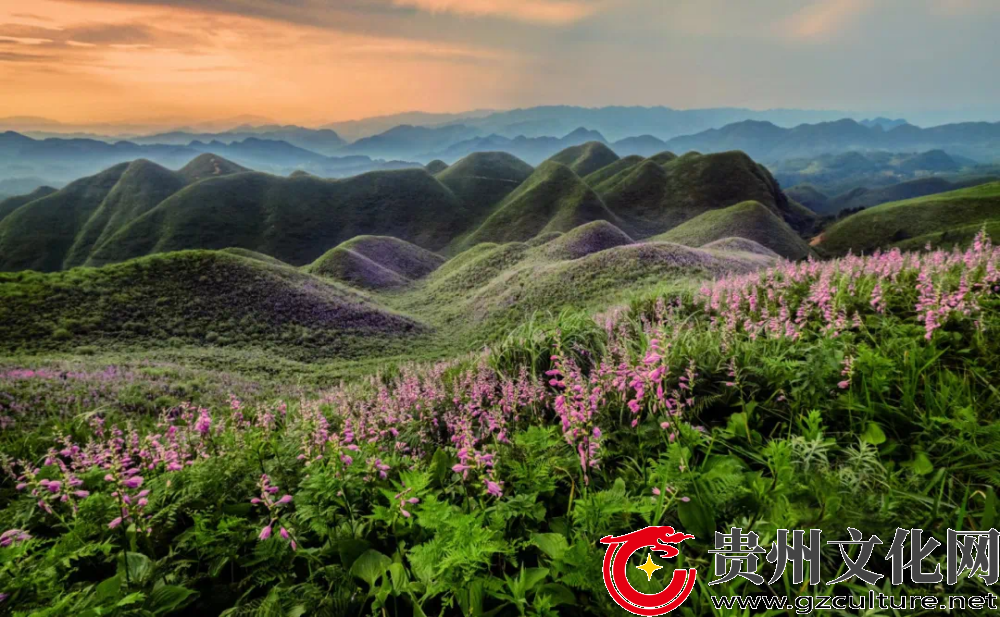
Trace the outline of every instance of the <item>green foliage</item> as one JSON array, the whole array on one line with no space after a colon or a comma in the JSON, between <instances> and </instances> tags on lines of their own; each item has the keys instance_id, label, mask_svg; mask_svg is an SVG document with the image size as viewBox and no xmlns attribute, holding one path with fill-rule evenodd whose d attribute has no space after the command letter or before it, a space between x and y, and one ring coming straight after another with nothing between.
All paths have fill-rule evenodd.
<instances>
[{"instance_id":1,"label":"green foliage","mask_svg":"<svg viewBox=\"0 0 1000 617\"><path fill-rule=\"evenodd\" d=\"M848 217L832 226L823 233L819 248L830 254L842 254L848 251L869 253L879 248L884 249L896 244L902 244L909 248L918 243L918 249L927 243L947 247L969 241L985 223L995 233L998 222L998 205L1000 201L1000 181L970 188L903 201L888 203L864 210Z\"/></svg>"}]
</instances>

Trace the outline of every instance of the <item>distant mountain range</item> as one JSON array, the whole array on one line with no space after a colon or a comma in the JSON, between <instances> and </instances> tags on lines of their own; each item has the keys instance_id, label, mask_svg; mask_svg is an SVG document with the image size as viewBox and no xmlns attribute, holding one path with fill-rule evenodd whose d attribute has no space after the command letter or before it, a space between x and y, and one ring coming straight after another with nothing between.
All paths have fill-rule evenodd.
<instances>
[{"instance_id":1,"label":"distant mountain range","mask_svg":"<svg viewBox=\"0 0 1000 617\"><path fill-rule=\"evenodd\" d=\"M741 150L755 158L769 163L794 158L857 150L877 150L897 152L916 152L938 149L984 162L1000 159L1000 123L981 122L952 124L923 128L904 123L886 131L880 123L869 127L848 118L836 121L802 125L786 129L769 122L744 121L667 141L666 148L679 153L690 151L709 152Z\"/></svg>"},{"instance_id":2,"label":"distant mountain range","mask_svg":"<svg viewBox=\"0 0 1000 617\"><path fill-rule=\"evenodd\" d=\"M405 161L387 161L360 155L332 157L282 141L257 137L245 137L242 141L194 140L182 145L156 143L140 144L129 141L110 142L92 139L67 139L53 138L37 140L15 132L0 133L0 181L24 179L33 177L50 184L62 184L80 177L93 174L116 164L142 158L170 168L181 167L199 154L209 152L228 158L239 164L275 174L286 175L299 170L326 177L345 177L368 171L419 166Z\"/></svg>"}]
</instances>

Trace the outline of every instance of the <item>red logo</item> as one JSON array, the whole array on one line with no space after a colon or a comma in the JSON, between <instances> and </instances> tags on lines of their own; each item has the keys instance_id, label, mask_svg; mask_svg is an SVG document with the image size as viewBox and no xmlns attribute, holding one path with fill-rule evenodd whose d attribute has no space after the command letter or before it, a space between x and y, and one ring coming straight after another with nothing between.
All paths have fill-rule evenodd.
<instances>
[{"instance_id":1,"label":"red logo","mask_svg":"<svg viewBox=\"0 0 1000 617\"><path fill-rule=\"evenodd\" d=\"M695 569L675 569L667 588L657 594L645 594L634 589L627 579L626 568L630 557L638 550L649 547L662 558L674 558L681 552L673 545L695 537L668 526L651 526L628 534L616 537L606 536L599 541L608 545L603 564L604 580L612 599L622 608L636 615L652 617L663 615L681 606L691 593L697 574ZM651 581L653 572L661 568L648 555L646 563L636 568L644 571Z\"/></svg>"}]
</instances>

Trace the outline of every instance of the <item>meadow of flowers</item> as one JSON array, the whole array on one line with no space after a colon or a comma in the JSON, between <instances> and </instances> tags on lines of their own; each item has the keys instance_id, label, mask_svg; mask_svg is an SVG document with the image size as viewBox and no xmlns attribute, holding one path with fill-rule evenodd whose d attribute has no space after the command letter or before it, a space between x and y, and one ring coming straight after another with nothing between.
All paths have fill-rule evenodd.
<instances>
[{"instance_id":1,"label":"meadow of flowers","mask_svg":"<svg viewBox=\"0 0 1000 617\"><path fill-rule=\"evenodd\" d=\"M695 535L679 558L662 565L709 569L712 531L737 526L760 532L762 546L771 543L777 529L818 528L839 537L849 525L888 538L896 527L919 527L942 539L947 528L995 528L1000 442L1000 338L1000 251L981 235L967 251L893 253L783 264L751 274L723 278L683 297L647 297L593 318L566 313L552 329L525 325L482 353L430 365L409 365L321 391L262 391L233 376L186 402L166 385L153 387L141 407L119 407L112 402L134 375L109 369L106 376L8 367L0 376L0 534L0 610L17 615L618 615L603 586L601 537L666 523ZM699 585L680 614L712 615L707 593L809 593L784 579L770 588ZM952 593L982 593L985 582L964 577ZM660 589L639 573L635 588L652 592ZM837 586L840 592L859 591L853 583Z\"/></svg>"}]
</instances>

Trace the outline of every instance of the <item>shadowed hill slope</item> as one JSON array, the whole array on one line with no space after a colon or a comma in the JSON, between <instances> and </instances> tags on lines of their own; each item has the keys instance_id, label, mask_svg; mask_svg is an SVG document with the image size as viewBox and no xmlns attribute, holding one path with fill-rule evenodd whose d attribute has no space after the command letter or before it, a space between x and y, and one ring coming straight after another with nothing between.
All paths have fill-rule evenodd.
<instances>
[{"instance_id":1,"label":"shadowed hill slope","mask_svg":"<svg viewBox=\"0 0 1000 617\"><path fill-rule=\"evenodd\" d=\"M311 177L285 178L258 173L246 173L205 180L178 192L116 234L95 251L88 263L94 265L120 261L146 254L195 248L218 249L232 247L244 248L270 255L292 265L303 265L314 261L329 248L356 236L374 233L390 235L430 249L439 249L470 225L473 218L465 206L452 192L421 168L395 171L373 172L341 180L328 180Z\"/></svg>"},{"instance_id":2,"label":"shadowed hill slope","mask_svg":"<svg viewBox=\"0 0 1000 617\"><path fill-rule=\"evenodd\" d=\"M583 144L566 148L553 156L548 160L559 163L568 167L581 178L619 161L618 155L605 144L600 142L593 141Z\"/></svg>"},{"instance_id":3,"label":"shadowed hill slope","mask_svg":"<svg viewBox=\"0 0 1000 617\"><path fill-rule=\"evenodd\" d=\"M534 171L531 166L510 154L499 152L482 152L469 155L434 176L464 202L471 212L485 216L489 208L495 205L521 185Z\"/></svg>"},{"instance_id":4,"label":"shadowed hill slope","mask_svg":"<svg viewBox=\"0 0 1000 617\"><path fill-rule=\"evenodd\" d=\"M879 188L860 188L843 195L839 195L831 198L824 213L834 214L844 209L869 208L890 202L910 199L953 191L998 181L998 179L989 177L975 178L955 182L939 177L927 177Z\"/></svg>"},{"instance_id":5,"label":"shadowed hill slope","mask_svg":"<svg viewBox=\"0 0 1000 617\"><path fill-rule=\"evenodd\" d=\"M333 278L354 286L370 289L383 289L403 286L432 272L446 262L443 257L397 238L376 236L362 236L350 240L332 249L308 266L308 272Z\"/></svg>"},{"instance_id":6,"label":"shadowed hill slope","mask_svg":"<svg viewBox=\"0 0 1000 617\"><path fill-rule=\"evenodd\" d=\"M814 186L807 184L800 184L783 190L787 197L794 200L813 211L819 214L824 214L829 213L829 207L830 197L822 192Z\"/></svg>"},{"instance_id":7,"label":"shadowed hill slope","mask_svg":"<svg viewBox=\"0 0 1000 617\"><path fill-rule=\"evenodd\" d=\"M751 240L786 258L794 260L803 259L812 253L809 247L788 225L771 210L758 202L748 201L722 209L708 211L662 234L655 236L649 240L672 242L694 247L700 247L713 242L727 238L737 237Z\"/></svg>"},{"instance_id":8,"label":"shadowed hill slope","mask_svg":"<svg viewBox=\"0 0 1000 617\"><path fill-rule=\"evenodd\" d=\"M619 174L624 170L633 168L647 159L638 155L631 155L622 158L615 162L597 170L587 175L583 178L588 185L595 188L605 181Z\"/></svg>"},{"instance_id":9,"label":"shadowed hill slope","mask_svg":"<svg viewBox=\"0 0 1000 617\"><path fill-rule=\"evenodd\" d=\"M413 320L376 306L359 294L290 267L274 265L222 252L189 251L148 257L96 269L77 269L52 274L24 273L0 275L0 345L7 350L74 344L116 345L137 342L156 346L173 340L179 344L288 344L303 354L350 355L364 345L419 332L425 328Z\"/></svg>"},{"instance_id":10,"label":"shadowed hill slope","mask_svg":"<svg viewBox=\"0 0 1000 617\"><path fill-rule=\"evenodd\" d=\"M617 221L616 217L607 208L595 192L582 181L574 172L564 165L550 161L541 165L519 188L504 199L480 227L459 243L460 249L484 242L497 242L526 241L541 233L570 230L582 224L597 220Z\"/></svg>"},{"instance_id":11,"label":"shadowed hill slope","mask_svg":"<svg viewBox=\"0 0 1000 617\"><path fill-rule=\"evenodd\" d=\"M924 236L945 234L952 230L958 231L971 226L975 227L1000 220L1000 181L975 187L903 201L887 203L851 215L827 229L820 238L818 245L822 250L830 254L843 254L850 250L856 253L867 252Z\"/></svg>"},{"instance_id":12,"label":"shadowed hill slope","mask_svg":"<svg viewBox=\"0 0 1000 617\"><path fill-rule=\"evenodd\" d=\"M188 183L183 175L142 159L130 163L118 181L80 230L64 261L63 269L85 264L90 255L91 251L132 221L155 207L166 198L183 188Z\"/></svg>"},{"instance_id":13,"label":"shadowed hill slope","mask_svg":"<svg viewBox=\"0 0 1000 617\"><path fill-rule=\"evenodd\" d=\"M128 163L115 166L99 174L76 181L57 192L24 205L0 221L0 271L24 270L54 271L62 269L65 258L76 239L78 233L108 195L128 168Z\"/></svg>"},{"instance_id":14,"label":"shadowed hill slope","mask_svg":"<svg viewBox=\"0 0 1000 617\"><path fill-rule=\"evenodd\" d=\"M659 165L654 157L607 180L596 188L607 205L622 221L622 229L634 237L642 238L664 232L707 211L727 207L747 200L758 201L796 228L811 222L815 215L793 206L766 169L740 151L708 155L688 154Z\"/></svg>"},{"instance_id":15,"label":"shadowed hill slope","mask_svg":"<svg viewBox=\"0 0 1000 617\"><path fill-rule=\"evenodd\" d=\"M445 170L449 167L447 163L439 159L436 159L426 164L425 169L433 175L441 172Z\"/></svg>"},{"instance_id":16,"label":"shadowed hill slope","mask_svg":"<svg viewBox=\"0 0 1000 617\"><path fill-rule=\"evenodd\" d=\"M28 194L9 197L5 199L0 200L0 221L22 206L36 200L48 196L58 191L54 188L43 186Z\"/></svg>"}]
</instances>

